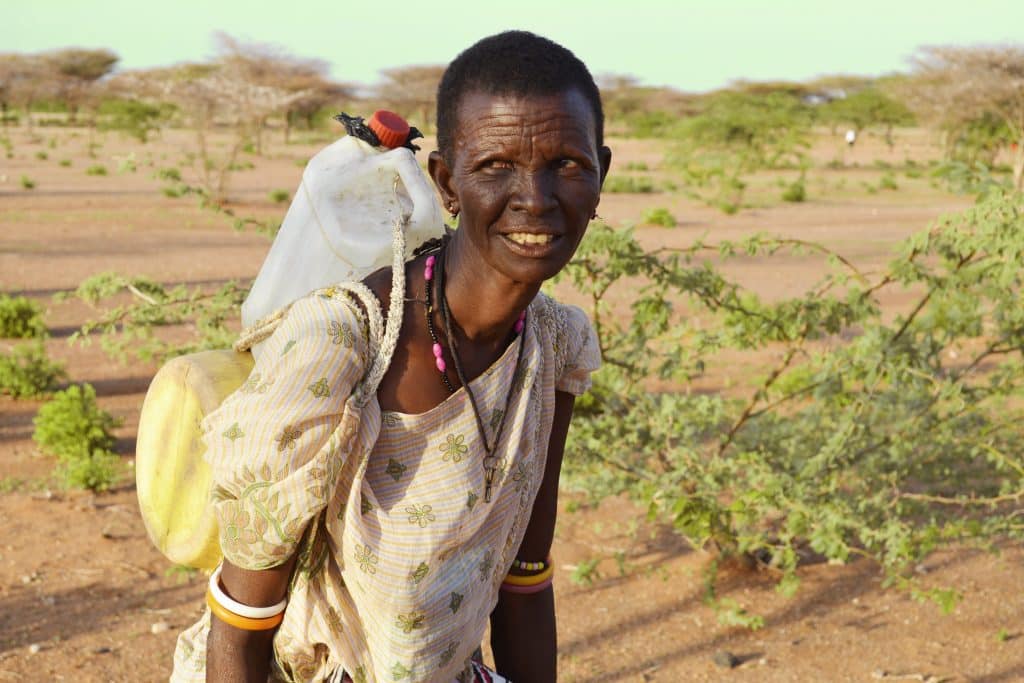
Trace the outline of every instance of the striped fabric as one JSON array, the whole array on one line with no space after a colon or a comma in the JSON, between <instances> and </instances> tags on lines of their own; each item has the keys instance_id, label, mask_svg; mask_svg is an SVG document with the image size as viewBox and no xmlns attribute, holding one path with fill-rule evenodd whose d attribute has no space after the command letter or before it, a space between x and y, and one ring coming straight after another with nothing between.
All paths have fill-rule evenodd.
<instances>
[{"instance_id":1,"label":"striped fabric","mask_svg":"<svg viewBox=\"0 0 1024 683\"><path fill-rule=\"evenodd\" d=\"M471 385L492 440L508 393L512 392L502 438L495 453L500 462L491 503L484 502L484 450L467 394L462 389L425 414L382 413L374 397L362 406L351 397L375 347L365 330L358 310L346 297L323 290L296 303L265 349L246 384L205 420L204 431L215 482L214 497L225 555L234 564L250 569L271 568L296 552L299 557L284 621L275 637L275 681L327 681L344 669L355 683L389 681L465 683L479 679L470 658L480 644L501 583L522 540L543 473L557 390L580 395L601 360L593 331L583 312L539 295L529 307L525 333ZM205 645L209 612L179 637L172 681L202 681L205 675ZM526 344L518 371L516 365L519 343Z\"/></svg>"}]
</instances>

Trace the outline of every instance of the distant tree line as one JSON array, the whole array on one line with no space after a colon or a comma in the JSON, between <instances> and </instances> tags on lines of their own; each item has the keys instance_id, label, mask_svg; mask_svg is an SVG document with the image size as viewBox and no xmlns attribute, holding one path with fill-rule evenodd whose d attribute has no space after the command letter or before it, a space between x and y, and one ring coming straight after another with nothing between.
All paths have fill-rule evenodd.
<instances>
[{"instance_id":1,"label":"distant tree line","mask_svg":"<svg viewBox=\"0 0 1024 683\"><path fill-rule=\"evenodd\" d=\"M894 128L922 123L942 132L948 158L971 164L992 165L1000 154L1009 154L1015 188L1024 188L1024 45L995 47L928 47L918 50L911 72L878 78L830 76L807 82L737 82L723 89L703 94L684 93L668 88L644 86L633 76L609 75L599 78L607 116L614 134L673 139L692 149L742 151L742 159L730 161L732 170L768 162L794 163L813 125L852 131L878 130L891 148ZM236 129L239 145L252 145L260 154L265 132L272 120L288 142L296 125L312 130L343 107L362 114L382 106L400 112L424 130L432 129L437 85L445 65L417 65L384 70L378 83L370 88L331 80L325 61L295 56L274 45L242 42L226 34L215 35L216 56L204 62L141 70L115 71L120 57L109 50L72 48L34 54L0 54L0 107L4 126L24 116L24 125L33 126L33 110L55 105L67 113L67 122L126 130L144 141L148 134L171 122L198 130L200 149L213 126Z\"/></svg>"}]
</instances>

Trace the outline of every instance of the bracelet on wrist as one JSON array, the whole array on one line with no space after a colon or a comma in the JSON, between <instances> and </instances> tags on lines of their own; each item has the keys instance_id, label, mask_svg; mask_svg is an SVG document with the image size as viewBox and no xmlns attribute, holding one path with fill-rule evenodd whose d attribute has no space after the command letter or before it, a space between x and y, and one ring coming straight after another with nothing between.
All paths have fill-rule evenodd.
<instances>
[{"instance_id":1,"label":"bracelet on wrist","mask_svg":"<svg viewBox=\"0 0 1024 683\"><path fill-rule=\"evenodd\" d=\"M548 565L544 570L538 573L530 575L520 575L508 574L505 578L503 584L506 585L526 587L534 586L542 583L546 581L550 582L553 574L553 566Z\"/></svg>"},{"instance_id":2,"label":"bracelet on wrist","mask_svg":"<svg viewBox=\"0 0 1024 683\"><path fill-rule=\"evenodd\" d=\"M220 580L222 564L214 570L210 577L207 594L207 602L213 614L223 621L243 630L264 630L276 627L283 619L283 614L287 604L287 597L274 605L261 607L246 605L233 599L224 592L220 585Z\"/></svg>"},{"instance_id":3,"label":"bracelet on wrist","mask_svg":"<svg viewBox=\"0 0 1024 683\"><path fill-rule=\"evenodd\" d=\"M529 562L518 559L513 560L512 564L512 568L518 569L522 571L535 572L539 572L544 570L551 566L552 560L550 554L545 561Z\"/></svg>"}]
</instances>

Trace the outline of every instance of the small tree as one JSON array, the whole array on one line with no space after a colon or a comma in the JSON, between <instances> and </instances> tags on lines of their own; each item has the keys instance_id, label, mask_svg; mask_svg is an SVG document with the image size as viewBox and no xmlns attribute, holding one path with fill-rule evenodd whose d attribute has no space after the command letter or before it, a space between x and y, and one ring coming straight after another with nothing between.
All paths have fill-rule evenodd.
<instances>
[{"instance_id":1,"label":"small tree","mask_svg":"<svg viewBox=\"0 0 1024 683\"><path fill-rule=\"evenodd\" d=\"M914 107L944 128L955 138L960 136L965 128L988 116L1003 122L1009 134L999 147L1011 150L1014 185L1018 191L1024 190L1024 47L1018 45L999 47L956 47L946 46L922 48L915 59L915 78L908 82L906 89Z\"/></svg>"},{"instance_id":2,"label":"small tree","mask_svg":"<svg viewBox=\"0 0 1024 683\"><path fill-rule=\"evenodd\" d=\"M333 104L340 110L342 102L349 100L353 97L353 89L350 85L337 83L315 76L293 78L290 82L294 86L306 94L291 101L284 113L284 141L287 145L290 141L291 130L296 120L302 121L307 129L312 129L315 124L314 119L316 115L327 107Z\"/></svg>"},{"instance_id":3,"label":"small tree","mask_svg":"<svg viewBox=\"0 0 1024 683\"><path fill-rule=\"evenodd\" d=\"M33 103L52 89L53 84L50 72L45 62L39 56L9 53L0 55L0 105L5 127L9 105L20 106L24 109L26 123L30 132L32 129L31 107Z\"/></svg>"},{"instance_id":4,"label":"small tree","mask_svg":"<svg viewBox=\"0 0 1024 683\"><path fill-rule=\"evenodd\" d=\"M710 185L717 187L717 204L729 213L738 209L746 185L742 176L758 169L774 167L786 163L804 166L811 121L810 112L800 99L790 94L780 92L753 95L734 91L715 93L708 100L702 114L684 121L677 130L682 143L669 156L669 162L682 168L692 182L699 186Z\"/></svg>"},{"instance_id":5,"label":"small tree","mask_svg":"<svg viewBox=\"0 0 1024 683\"><path fill-rule=\"evenodd\" d=\"M324 60L303 58L292 55L282 48L271 44L242 42L225 33L217 33L214 38L218 48L219 55L216 61L225 71L253 86L272 90L278 96L266 106L251 107L251 113L244 122L253 137L257 153L262 153L262 132L270 115L279 114L284 118L285 141L288 141L292 112L301 113L310 121L313 114L329 103L350 95L349 87L331 82L328 78L329 65Z\"/></svg>"},{"instance_id":6,"label":"small tree","mask_svg":"<svg viewBox=\"0 0 1024 683\"><path fill-rule=\"evenodd\" d=\"M892 149L893 145L892 131L895 126L912 124L914 120L913 114L903 103L887 95L875 87L869 87L835 99L822 106L820 111L823 120L830 123L848 125L858 134L868 127L878 126L884 128L886 144Z\"/></svg>"},{"instance_id":7,"label":"small tree","mask_svg":"<svg viewBox=\"0 0 1024 683\"><path fill-rule=\"evenodd\" d=\"M254 126L260 126L270 113L285 111L290 103L305 96L305 91L292 92L278 86L254 84L250 72L231 62L207 64L184 64L173 67L122 74L113 85L122 93L154 102L171 102L181 109L196 133L200 181L203 192L208 200L216 204L224 204L228 197L230 174L242 149L254 133ZM218 156L208 138L219 123L225 123L233 129L235 135L225 154Z\"/></svg>"},{"instance_id":8,"label":"small tree","mask_svg":"<svg viewBox=\"0 0 1024 683\"><path fill-rule=\"evenodd\" d=\"M428 127L433 125L433 113L435 109L437 88L446 67L445 65L416 65L412 66L387 69L382 71L383 80L375 89L375 95L388 106L402 114L415 119L417 126Z\"/></svg>"},{"instance_id":9,"label":"small tree","mask_svg":"<svg viewBox=\"0 0 1024 683\"><path fill-rule=\"evenodd\" d=\"M606 121L625 126L627 134L637 137L660 137L669 136L681 117L693 116L700 113L698 96L684 93L669 88L642 86L634 76L607 74L598 78Z\"/></svg>"},{"instance_id":10,"label":"small tree","mask_svg":"<svg viewBox=\"0 0 1024 683\"><path fill-rule=\"evenodd\" d=\"M112 72L120 58L116 53L106 49L94 49L68 48L44 54L42 58L55 77L56 98L67 105L71 122L75 122L78 112L82 106L94 98L95 83Z\"/></svg>"}]
</instances>

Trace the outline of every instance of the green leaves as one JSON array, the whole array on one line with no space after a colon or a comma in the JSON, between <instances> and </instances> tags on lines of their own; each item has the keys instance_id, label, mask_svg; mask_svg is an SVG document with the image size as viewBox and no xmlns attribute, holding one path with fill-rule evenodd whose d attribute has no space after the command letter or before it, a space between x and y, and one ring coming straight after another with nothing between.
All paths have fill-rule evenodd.
<instances>
[{"instance_id":1,"label":"green leaves","mask_svg":"<svg viewBox=\"0 0 1024 683\"><path fill-rule=\"evenodd\" d=\"M109 450L115 445L110 430L119 425L119 421L98 406L94 389L90 384L74 385L54 395L53 399L41 407L33 421L35 426L33 438L42 450L58 458L58 474L68 486L100 491L108 488L116 481L120 471L120 458Z\"/></svg>"},{"instance_id":2,"label":"green leaves","mask_svg":"<svg viewBox=\"0 0 1024 683\"><path fill-rule=\"evenodd\" d=\"M47 329L42 319L42 307L37 303L23 296L15 297L0 293L0 338L44 338L47 334Z\"/></svg>"},{"instance_id":3,"label":"green leaves","mask_svg":"<svg viewBox=\"0 0 1024 683\"><path fill-rule=\"evenodd\" d=\"M7 394L16 399L23 398L36 398L44 396L55 388L66 375L62 364L49 360L42 341L15 345L10 353L0 353L0 394Z\"/></svg>"},{"instance_id":4,"label":"green leaves","mask_svg":"<svg viewBox=\"0 0 1024 683\"><path fill-rule=\"evenodd\" d=\"M77 298L96 310L96 317L88 321L70 339L87 344L92 336L98 337L104 351L123 362L131 355L139 359L163 361L171 357L197 351L230 347L237 334L230 326L235 321L248 290L231 281L210 292L181 285L169 288L144 277L126 277L113 272L104 272L88 278L71 294L64 294L61 298ZM176 342L156 334L156 328L184 327L190 332L186 340Z\"/></svg>"},{"instance_id":5,"label":"green leaves","mask_svg":"<svg viewBox=\"0 0 1024 683\"><path fill-rule=\"evenodd\" d=\"M703 113L682 121L673 131L679 141L667 158L669 164L682 172L689 186L702 189L706 201L727 213L735 213L741 206L746 185L742 177L761 168L805 167L813 112L795 95L779 92L764 94L724 91L708 98Z\"/></svg>"},{"instance_id":6,"label":"green leaves","mask_svg":"<svg viewBox=\"0 0 1024 683\"><path fill-rule=\"evenodd\" d=\"M582 399L567 445L564 483L597 499L625 492L644 504L652 518L668 523L695 546L753 558L779 572L781 592L795 591L798 560L811 554L842 563L859 554L875 559L898 586L920 592L912 569L937 548L966 541L984 543L1024 534L1017 511L1024 500L1024 356L1024 309L1020 263L1024 262L1024 198L992 191L970 210L944 218L906 241L889 267L871 278L818 245L760 235L736 243L700 241L683 250L644 250L629 231L595 225L564 275L587 297L605 358L590 394ZM802 296L767 301L723 277L717 266L728 259L751 256L763 259L796 250L823 255L832 270ZM726 366L745 362L743 351L767 349L768 367L751 367L740 388L707 386ZM955 604L956 592L943 587L926 595L945 609ZM739 624L748 616L716 599L712 601Z\"/></svg>"}]
</instances>

